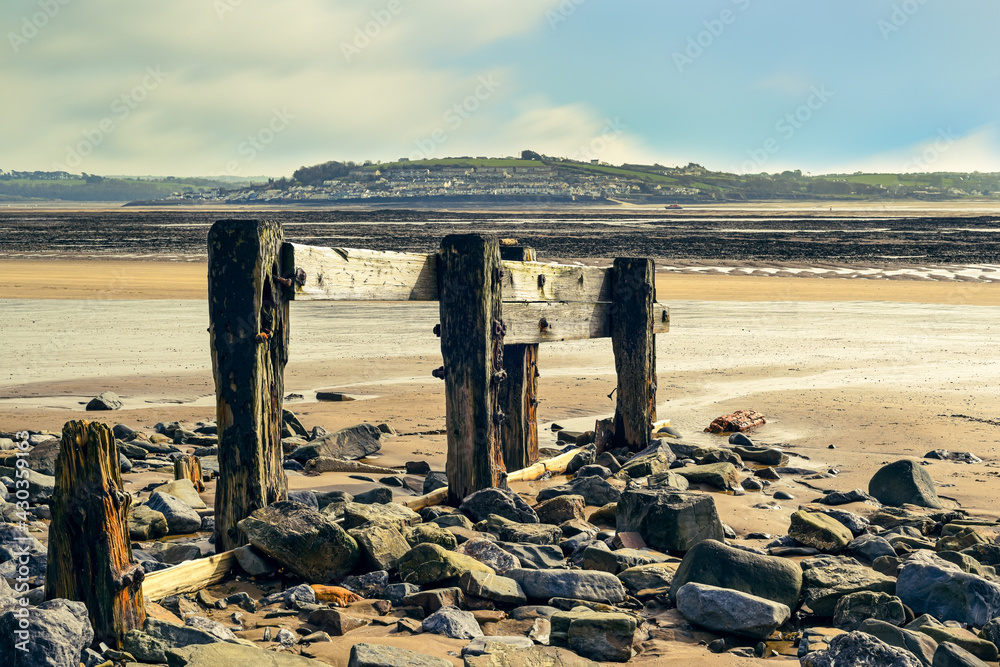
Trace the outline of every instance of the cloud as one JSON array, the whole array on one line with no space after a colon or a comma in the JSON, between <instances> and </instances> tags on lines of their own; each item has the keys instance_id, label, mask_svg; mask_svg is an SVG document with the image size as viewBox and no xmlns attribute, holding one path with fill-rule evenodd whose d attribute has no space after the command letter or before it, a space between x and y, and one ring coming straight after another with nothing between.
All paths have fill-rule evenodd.
<instances>
[{"instance_id":1,"label":"cloud","mask_svg":"<svg viewBox=\"0 0 1000 667\"><path fill-rule=\"evenodd\" d=\"M857 171L873 173L974 172L1000 172L1000 142L996 123L991 123L972 130L964 135L959 135L949 127L939 128L933 136L901 149L882 153L853 163L848 167L842 166L830 173L843 173Z\"/></svg>"}]
</instances>

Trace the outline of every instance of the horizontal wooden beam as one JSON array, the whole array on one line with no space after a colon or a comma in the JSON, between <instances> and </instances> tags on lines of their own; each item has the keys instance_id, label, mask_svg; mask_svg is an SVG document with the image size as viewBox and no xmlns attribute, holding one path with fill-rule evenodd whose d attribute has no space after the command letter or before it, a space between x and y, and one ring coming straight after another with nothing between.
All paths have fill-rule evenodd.
<instances>
[{"instance_id":1,"label":"horizontal wooden beam","mask_svg":"<svg viewBox=\"0 0 1000 667\"><path fill-rule=\"evenodd\" d=\"M503 320L507 328L504 344L524 344L611 337L612 303L547 302L509 303L503 303ZM665 333L669 331L669 308L657 302L654 306L653 333Z\"/></svg>"},{"instance_id":2,"label":"horizontal wooden beam","mask_svg":"<svg viewBox=\"0 0 1000 667\"><path fill-rule=\"evenodd\" d=\"M395 301L438 301L437 268L436 254L385 252L345 248L327 248L288 243L294 254L294 268L304 271L305 283L295 285L295 300ZM510 260L503 262L503 301L571 301L590 302L611 301L611 270L605 268Z\"/></svg>"},{"instance_id":3,"label":"horizontal wooden beam","mask_svg":"<svg viewBox=\"0 0 1000 667\"><path fill-rule=\"evenodd\" d=\"M146 575L142 585L143 595L154 602L173 595L195 592L225 579L236 562L235 551L228 551L206 558L190 561Z\"/></svg>"}]
</instances>

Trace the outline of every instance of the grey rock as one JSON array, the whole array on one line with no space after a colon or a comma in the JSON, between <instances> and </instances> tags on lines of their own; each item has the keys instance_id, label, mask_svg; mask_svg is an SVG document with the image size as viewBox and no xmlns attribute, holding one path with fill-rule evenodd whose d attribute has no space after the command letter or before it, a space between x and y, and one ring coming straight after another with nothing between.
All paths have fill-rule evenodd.
<instances>
[{"instance_id":1,"label":"grey rock","mask_svg":"<svg viewBox=\"0 0 1000 667\"><path fill-rule=\"evenodd\" d=\"M909 651L889 645L873 636L862 632L853 632L836 636L829 644L829 648L810 653L801 659L801 666L808 667L921 667L921 662Z\"/></svg>"},{"instance_id":2,"label":"grey rock","mask_svg":"<svg viewBox=\"0 0 1000 667\"><path fill-rule=\"evenodd\" d=\"M481 490L467 496L459 506L459 510L475 522L486 520L491 513L518 523L530 524L539 522L538 514L517 494L507 489L490 488Z\"/></svg>"},{"instance_id":3,"label":"grey rock","mask_svg":"<svg viewBox=\"0 0 1000 667\"><path fill-rule=\"evenodd\" d=\"M422 631L441 635L455 639L472 639L483 636L483 632L473 614L454 607L444 607L422 621Z\"/></svg>"},{"instance_id":4,"label":"grey rock","mask_svg":"<svg viewBox=\"0 0 1000 667\"><path fill-rule=\"evenodd\" d=\"M360 643L352 645L348 667L452 667L452 663L446 659L430 656L406 649L389 646L364 643Z\"/></svg>"},{"instance_id":5,"label":"grey rock","mask_svg":"<svg viewBox=\"0 0 1000 667\"><path fill-rule=\"evenodd\" d=\"M401 530L407 526L415 526L422 522L419 514L401 504L396 503L374 504L363 504L351 502L345 504L343 515L344 519L343 525L346 529L357 528L367 523L388 523L396 526Z\"/></svg>"},{"instance_id":6,"label":"grey rock","mask_svg":"<svg viewBox=\"0 0 1000 667\"><path fill-rule=\"evenodd\" d=\"M353 502L363 504L386 504L393 502L393 494L390 488L378 487L365 492L355 495Z\"/></svg>"},{"instance_id":7,"label":"grey rock","mask_svg":"<svg viewBox=\"0 0 1000 667\"><path fill-rule=\"evenodd\" d=\"M566 646L575 653L586 658L603 661L626 662L632 657L632 646L635 640L636 620L633 616L621 613L600 613L582 610L578 611L559 612L550 618L551 627L550 638L551 643Z\"/></svg>"},{"instance_id":8,"label":"grey rock","mask_svg":"<svg viewBox=\"0 0 1000 667\"><path fill-rule=\"evenodd\" d=\"M155 491L145 503L148 508L162 514L168 526L168 533L173 535L194 533L200 529L202 522L201 516L188 504L172 495Z\"/></svg>"},{"instance_id":9,"label":"grey rock","mask_svg":"<svg viewBox=\"0 0 1000 667\"><path fill-rule=\"evenodd\" d=\"M123 403L117 394L113 392L107 391L100 394L88 402L85 408L86 411L105 411L118 410L123 407Z\"/></svg>"},{"instance_id":10,"label":"grey rock","mask_svg":"<svg viewBox=\"0 0 1000 667\"><path fill-rule=\"evenodd\" d=\"M988 664L960 646L950 642L942 642L938 647L934 655L932 667L987 667Z\"/></svg>"},{"instance_id":11,"label":"grey rock","mask_svg":"<svg viewBox=\"0 0 1000 667\"><path fill-rule=\"evenodd\" d=\"M576 477L582 477L595 476L604 479L611 477L613 473L612 470L602 465L593 464L581 467L576 473Z\"/></svg>"},{"instance_id":12,"label":"grey rock","mask_svg":"<svg viewBox=\"0 0 1000 667\"><path fill-rule=\"evenodd\" d=\"M470 571L463 574L459 580L459 585L463 592L471 596L487 599L505 605L518 606L526 603L525 593L514 579L494 574Z\"/></svg>"},{"instance_id":13,"label":"grey rock","mask_svg":"<svg viewBox=\"0 0 1000 667\"><path fill-rule=\"evenodd\" d=\"M443 488L448 486L447 475L443 472L435 472L427 473L422 486L422 494L426 495L438 489Z\"/></svg>"},{"instance_id":14,"label":"grey rock","mask_svg":"<svg viewBox=\"0 0 1000 667\"><path fill-rule=\"evenodd\" d=\"M490 644L496 645L498 643L512 648L529 649L533 647L534 643L531 638L523 636L484 636L471 641L462 649L461 656L479 656L487 653L487 645Z\"/></svg>"},{"instance_id":15,"label":"grey rock","mask_svg":"<svg viewBox=\"0 0 1000 667\"><path fill-rule=\"evenodd\" d=\"M831 517L835 519L849 529L855 537L859 536L866 533L870 526L868 520L856 514L842 510L831 509L827 508L820 508L815 511Z\"/></svg>"},{"instance_id":16,"label":"grey rock","mask_svg":"<svg viewBox=\"0 0 1000 667\"><path fill-rule=\"evenodd\" d=\"M594 506L603 506L610 503L614 503L619 500L621 493L618 489L605 480L594 476L578 477L567 484L543 489L537 496L537 501L542 501L562 495L578 495L583 496L587 505Z\"/></svg>"},{"instance_id":17,"label":"grey rock","mask_svg":"<svg viewBox=\"0 0 1000 667\"><path fill-rule=\"evenodd\" d=\"M737 591L694 583L688 583L678 589L675 597L678 611L689 621L712 631L757 639L764 639L789 620L792 611L786 605Z\"/></svg>"},{"instance_id":18,"label":"grey rock","mask_svg":"<svg viewBox=\"0 0 1000 667\"><path fill-rule=\"evenodd\" d=\"M975 575L963 572L954 564L938 559L936 564L911 560L904 565L898 576L896 591L901 600L917 614L929 614L943 621L952 620L980 627L1000 615L1000 585Z\"/></svg>"},{"instance_id":19,"label":"grey rock","mask_svg":"<svg viewBox=\"0 0 1000 667\"><path fill-rule=\"evenodd\" d=\"M377 452L381 447L381 432L376 426L365 423L337 431L298 447L288 457L303 464L308 460L322 456L351 460L356 460Z\"/></svg>"},{"instance_id":20,"label":"grey rock","mask_svg":"<svg viewBox=\"0 0 1000 667\"><path fill-rule=\"evenodd\" d=\"M895 579L879 573L849 558L825 557L803 562L803 601L816 614L820 616L833 617L838 600L845 595L862 591L883 592L891 594L897 594Z\"/></svg>"},{"instance_id":21,"label":"grey rock","mask_svg":"<svg viewBox=\"0 0 1000 667\"><path fill-rule=\"evenodd\" d=\"M28 502L33 505L47 502L52 499L55 486L55 477L33 470L27 470L28 482ZM18 476L18 471L13 468L0 466L0 477L7 477L12 480ZM8 487L13 491L13 483Z\"/></svg>"},{"instance_id":22,"label":"grey rock","mask_svg":"<svg viewBox=\"0 0 1000 667\"><path fill-rule=\"evenodd\" d=\"M25 554L32 556L41 556L47 554L47 548L37 539L24 530L15 525L8 523L0 523L0 562L6 562Z\"/></svg>"},{"instance_id":23,"label":"grey rock","mask_svg":"<svg viewBox=\"0 0 1000 667\"><path fill-rule=\"evenodd\" d=\"M384 599L388 600L395 606L400 605L405 598L420 591L420 587L414 584L406 583L395 583L386 586L383 593Z\"/></svg>"},{"instance_id":24,"label":"grey rock","mask_svg":"<svg viewBox=\"0 0 1000 667\"><path fill-rule=\"evenodd\" d=\"M606 572L591 571L549 570L522 569L510 570L507 576L516 581L529 599L546 600L557 597L567 598L612 604L616 604L625 600L625 590L621 581L613 575Z\"/></svg>"},{"instance_id":25,"label":"grey rock","mask_svg":"<svg viewBox=\"0 0 1000 667\"><path fill-rule=\"evenodd\" d=\"M858 502L868 502L878 505L879 503L873 496L860 489L855 489L848 492L835 492L827 494L818 501L825 505L834 506Z\"/></svg>"},{"instance_id":26,"label":"grey rock","mask_svg":"<svg viewBox=\"0 0 1000 667\"><path fill-rule=\"evenodd\" d=\"M318 511L320 509L317 497L314 492L307 490L302 490L298 491L288 491L288 501L296 502Z\"/></svg>"},{"instance_id":27,"label":"grey rock","mask_svg":"<svg viewBox=\"0 0 1000 667\"><path fill-rule=\"evenodd\" d=\"M521 562L516 556L506 551L495 543L489 540L477 538L473 538L462 543L455 548L455 552L471 557L493 569L499 575L504 575L510 570L521 567Z\"/></svg>"},{"instance_id":28,"label":"grey rock","mask_svg":"<svg viewBox=\"0 0 1000 667\"><path fill-rule=\"evenodd\" d=\"M273 604L282 603L286 605L290 605L294 603L312 604L316 603L315 591L307 584L301 584L282 591L274 593L264 597L260 601L261 607Z\"/></svg>"},{"instance_id":29,"label":"grey rock","mask_svg":"<svg viewBox=\"0 0 1000 667\"><path fill-rule=\"evenodd\" d=\"M933 639L923 633L900 628L880 620L865 620L857 630L871 635L892 646L907 650L916 656L921 663L929 667L932 663L937 644Z\"/></svg>"},{"instance_id":30,"label":"grey rock","mask_svg":"<svg viewBox=\"0 0 1000 667\"><path fill-rule=\"evenodd\" d=\"M167 654L167 661L170 667L244 667L248 665L267 665L267 667L329 667L326 663L320 662L287 652L268 651L251 645L227 643L188 646L170 649Z\"/></svg>"},{"instance_id":31,"label":"grey rock","mask_svg":"<svg viewBox=\"0 0 1000 667\"><path fill-rule=\"evenodd\" d=\"M640 591L647 590L655 590L662 591L669 588L674 577L674 569L661 563L644 564L628 568L617 575L629 592L634 595Z\"/></svg>"},{"instance_id":32,"label":"grey rock","mask_svg":"<svg viewBox=\"0 0 1000 667\"><path fill-rule=\"evenodd\" d=\"M581 449L570 461L565 471L566 475L573 475L581 468L588 465L594 464L597 455L596 446L591 443L581 448Z\"/></svg>"},{"instance_id":33,"label":"grey rock","mask_svg":"<svg viewBox=\"0 0 1000 667\"><path fill-rule=\"evenodd\" d=\"M276 563L259 552L255 548L250 545L245 545L235 549L235 556L239 564L243 571L252 576L261 576L274 573L278 567Z\"/></svg>"},{"instance_id":34,"label":"grey rock","mask_svg":"<svg viewBox=\"0 0 1000 667\"><path fill-rule=\"evenodd\" d=\"M700 542L707 539L724 540L724 530L711 496L703 494L687 494L666 490L644 489L629 489L622 494L616 510L616 523L618 532L636 532L640 534L648 546L664 552L686 552Z\"/></svg>"},{"instance_id":35,"label":"grey rock","mask_svg":"<svg viewBox=\"0 0 1000 667\"><path fill-rule=\"evenodd\" d=\"M879 536L868 534L864 534L849 543L843 552L856 558L862 562L870 564L874 563L875 559L883 556L896 557L896 552L888 541Z\"/></svg>"},{"instance_id":36,"label":"grey rock","mask_svg":"<svg viewBox=\"0 0 1000 667\"><path fill-rule=\"evenodd\" d=\"M9 611L0 616L0 664L21 667L78 667L83 650L90 645L94 638L94 634L85 605L81 602L56 599L42 603L31 609L26 619L18 619L16 610ZM16 646L22 642L27 651L21 650ZM28 627L22 626L22 620Z\"/></svg>"},{"instance_id":37,"label":"grey rock","mask_svg":"<svg viewBox=\"0 0 1000 667\"><path fill-rule=\"evenodd\" d=\"M355 539L363 554L365 567L369 570L393 570L400 558L410 550L410 545L395 526L383 524L365 524L348 532Z\"/></svg>"},{"instance_id":38,"label":"grey rock","mask_svg":"<svg viewBox=\"0 0 1000 667\"><path fill-rule=\"evenodd\" d=\"M897 597L882 593L864 591L843 596L836 604L833 620L835 626L848 632L858 630L863 622L869 619L883 621L898 627L906 622L906 614L901 600Z\"/></svg>"},{"instance_id":39,"label":"grey rock","mask_svg":"<svg viewBox=\"0 0 1000 667\"><path fill-rule=\"evenodd\" d=\"M560 547L553 545L538 545L501 542L496 542L497 546L518 559L521 567L527 569L558 569L567 567L563 553Z\"/></svg>"},{"instance_id":40,"label":"grey rock","mask_svg":"<svg viewBox=\"0 0 1000 667\"><path fill-rule=\"evenodd\" d=\"M897 507L908 504L937 509L944 507L937 495L934 483L927 471L914 460L903 459L882 467L872 478L869 483L869 493L883 504Z\"/></svg>"}]
</instances>

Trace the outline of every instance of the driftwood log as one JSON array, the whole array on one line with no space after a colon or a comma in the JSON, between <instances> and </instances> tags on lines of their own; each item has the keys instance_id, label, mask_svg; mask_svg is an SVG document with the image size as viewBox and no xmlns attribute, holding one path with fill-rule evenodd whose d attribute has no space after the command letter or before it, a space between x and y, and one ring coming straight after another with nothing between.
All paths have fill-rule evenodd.
<instances>
[{"instance_id":1,"label":"driftwood log","mask_svg":"<svg viewBox=\"0 0 1000 667\"><path fill-rule=\"evenodd\" d=\"M287 496L286 478L282 465L281 429L284 382L283 371L288 358L289 325L288 300L292 293L292 267L285 267L282 255L283 233L280 222L225 220L214 223L208 238L210 334L217 402L218 448L219 471L216 494L216 550L229 550L246 543L235 524L253 512Z\"/></svg>"},{"instance_id":2,"label":"driftwood log","mask_svg":"<svg viewBox=\"0 0 1000 667\"><path fill-rule=\"evenodd\" d=\"M85 421L70 421L64 425L56 467L56 484L51 504L52 518L49 532L48 559L45 586L46 599L64 598L83 602L86 606L97 640L119 649L126 631L143 628L146 614L141 592L144 570L133 561L127 522L131 498L122 485L117 444L112 431L104 424Z\"/></svg>"},{"instance_id":3,"label":"driftwood log","mask_svg":"<svg viewBox=\"0 0 1000 667\"><path fill-rule=\"evenodd\" d=\"M195 488L199 493L204 492L205 488L202 469L200 459L193 455L183 455L174 460L174 476L175 480L179 480L186 479L191 481Z\"/></svg>"},{"instance_id":4,"label":"driftwood log","mask_svg":"<svg viewBox=\"0 0 1000 667\"><path fill-rule=\"evenodd\" d=\"M228 551L207 558L190 561L149 574L145 579L142 588L142 594L150 600L157 601L169 596L195 592L225 579L236 562L235 551Z\"/></svg>"}]
</instances>

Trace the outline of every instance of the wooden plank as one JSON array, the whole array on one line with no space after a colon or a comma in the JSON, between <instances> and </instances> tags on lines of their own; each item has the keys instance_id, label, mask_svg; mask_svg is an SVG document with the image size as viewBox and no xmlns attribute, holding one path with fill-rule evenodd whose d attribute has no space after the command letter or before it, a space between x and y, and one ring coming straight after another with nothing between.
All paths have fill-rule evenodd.
<instances>
[{"instance_id":1,"label":"wooden plank","mask_svg":"<svg viewBox=\"0 0 1000 667\"><path fill-rule=\"evenodd\" d=\"M283 275L291 269L282 266L283 232L280 223L271 221L224 220L213 224L208 238L210 336L217 405L219 475L215 499L215 548L227 551L246 543L236 524L254 511L286 497L287 493L281 442L283 395L283 371L288 359L289 327L288 297L291 289Z\"/></svg>"},{"instance_id":2,"label":"wooden plank","mask_svg":"<svg viewBox=\"0 0 1000 667\"><path fill-rule=\"evenodd\" d=\"M510 303L504 302L504 322L507 328L505 344L524 344L612 337L612 315L613 305L609 303L546 302ZM669 331L669 308L656 302L653 306L653 333L665 333Z\"/></svg>"},{"instance_id":3,"label":"wooden plank","mask_svg":"<svg viewBox=\"0 0 1000 667\"><path fill-rule=\"evenodd\" d=\"M518 344L504 346L504 369L507 377L500 385L498 401L500 407L507 416L502 428L503 456L508 472L522 469L536 462L539 456L537 428L538 344Z\"/></svg>"},{"instance_id":4,"label":"wooden plank","mask_svg":"<svg viewBox=\"0 0 1000 667\"><path fill-rule=\"evenodd\" d=\"M502 453L500 429L504 417L497 404L498 387L502 380L504 334L502 321L501 282L499 243L495 236L471 235L449 235L442 241L438 264L441 345L445 382L447 449L446 469L449 489L449 503L457 506L469 494L484 489L504 486L506 473Z\"/></svg>"},{"instance_id":5,"label":"wooden plank","mask_svg":"<svg viewBox=\"0 0 1000 667\"><path fill-rule=\"evenodd\" d=\"M448 498L448 487L442 487L428 494L398 501L403 505L415 511L428 507L442 504L446 502Z\"/></svg>"},{"instance_id":6,"label":"wooden plank","mask_svg":"<svg viewBox=\"0 0 1000 667\"><path fill-rule=\"evenodd\" d=\"M294 267L305 272L305 285L295 284L295 300L316 300L433 301L438 300L435 254L385 252L347 248L324 248L291 243L294 254Z\"/></svg>"},{"instance_id":7,"label":"wooden plank","mask_svg":"<svg viewBox=\"0 0 1000 667\"><path fill-rule=\"evenodd\" d=\"M614 422L614 442L617 447L626 446L632 451L640 451L648 446L651 434L651 427L656 417L655 332L655 268L652 260L619 258L614 261L613 276L612 343L618 382L616 397L617 401Z\"/></svg>"},{"instance_id":8,"label":"wooden plank","mask_svg":"<svg viewBox=\"0 0 1000 667\"><path fill-rule=\"evenodd\" d=\"M228 551L210 557L187 562L146 575L142 588L143 595L153 602L173 595L196 592L208 586L224 580L236 563L235 551Z\"/></svg>"},{"instance_id":9,"label":"wooden plank","mask_svg":"<svg viewBox=\"0 0 1000 667\"><path fill-rule=\"evenodd\" d=\"M439 299L436 254L386 252L347 248L326 248L290 243L285 245L295 254L291 265L305 273L304 284L295 284L294 300L399 301L434 301ZM503 259L503 301L611 301L611 269ZM516 250L516 256L534 257L528 248L506 248L509 255Z\"/></svg>"},{"instance_id":10,"label":"wooden plank","mask_svg":"<svg viewBox=\"0 0 1000 667\"><path fill-rule=\"evenodd\" d=\"M44 593L47 600L60 598L84 602L97 640L119 648L127 631L143 628L146 616L145 608L140 590L145 574L141 566L133 561L127 521L132 498L124 489L119 464L119 453L112 430L106 424L84 421L70 421L64 424L56 467L55 488L51 504L52 515Z\"/></svg>"}]
</instances>

